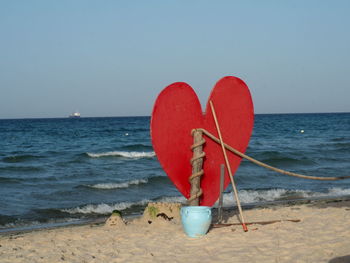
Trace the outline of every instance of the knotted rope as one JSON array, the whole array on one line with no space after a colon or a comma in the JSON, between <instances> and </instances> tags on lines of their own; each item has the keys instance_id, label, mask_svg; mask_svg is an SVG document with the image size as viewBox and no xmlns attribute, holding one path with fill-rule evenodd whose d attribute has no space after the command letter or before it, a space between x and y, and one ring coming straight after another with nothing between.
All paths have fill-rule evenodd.
<instances>
[{"instance_id":1,"label":"knotted rope","mask_svg":"<svg viewBox=\"0 0 350 263\"><path fill-rule=\"evenodd\" d=\"M332 177L325 177L309 176L291 172L287 171L274 167L262 162L255 159L245 154L244 154L230 146L225 143L224 142L224 147L236 155L243 158L248 160L255 164L265 168L269 169L278 173L301 178L305 179L330 181L335 180L339 180L350 179L350 176ZM220 140L212 134L206 130L202 128L199 128L195 130L201 131L209 138L215 142L219 144L220 144Z\"/></svg>"}]
</instances>

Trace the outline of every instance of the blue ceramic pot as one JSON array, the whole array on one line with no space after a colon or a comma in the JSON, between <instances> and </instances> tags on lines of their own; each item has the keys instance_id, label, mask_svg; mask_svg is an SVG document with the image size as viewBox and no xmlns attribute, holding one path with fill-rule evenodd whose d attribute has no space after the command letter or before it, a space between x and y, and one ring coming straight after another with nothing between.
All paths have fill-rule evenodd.
<instances>
[{"instance_id":1,"label":"blue ceramic pot","mask_svg":"<svg viewBox=\"0 0 350 263\"><path fill-rule=\"evenodd\" d=\"M188 206L186 207L182 207L181 210L181 217L183 228L186 234L190 237L200 237L206 234L207 233L209 228L212 221L212 217L211 208L207 206Z\"/></svg>"}]
</instances>

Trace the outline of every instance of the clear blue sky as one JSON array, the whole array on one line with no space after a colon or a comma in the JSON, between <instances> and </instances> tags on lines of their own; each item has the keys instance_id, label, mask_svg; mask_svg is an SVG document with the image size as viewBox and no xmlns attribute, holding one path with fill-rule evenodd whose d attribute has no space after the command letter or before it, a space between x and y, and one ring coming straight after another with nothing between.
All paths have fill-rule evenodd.
<instances>
[{"instance_id":1,"label":"clear blue sky","mask_svg":"<svg viewBox=\"0 0 350 263\"><path fill-rule=\"evenodd\" d=\"M119 116L150 115L157 95L166 86L177 81L185 81L195 89L202 103L205 103L212 87L219 78L228 75L240 77L247 83L252 93L256 113L327 112L350 112L350 1L304 1L189 1L141 1L35 0L0 0L0 118L53 117L65 117L75 110L79 110L83 116Z\"/></svg>"}]
</instances>

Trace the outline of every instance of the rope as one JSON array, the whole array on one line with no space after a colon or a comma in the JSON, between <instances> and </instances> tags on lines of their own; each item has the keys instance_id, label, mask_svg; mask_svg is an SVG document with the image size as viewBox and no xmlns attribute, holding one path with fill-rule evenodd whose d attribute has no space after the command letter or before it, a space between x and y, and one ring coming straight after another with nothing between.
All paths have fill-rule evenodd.
<instances>
[{"instance_id":1,"label":"rope","mask_svg":"<svg viewBox=\"0 0 350 263\"><path fill-rule=\"evenodd\" d=\"M201 190L194 195L190 196L190 198L186 201L189 202L190 202L197 198L199 198L203 193L202 189L199 189Z\"/></svg>"},{"instance_id":2,"label":"rope","mask_svg":"<svg viewBox=\"0 0 350 263\"><path fill-rule=\"evenodd\" d=\"M194 157L190 160L191 164L192 166L194 162L199 159L204 158L206 154L204 153L206 152L202 152L201 154L195 157ZM202 145L201 143L200 145Z\"/></svg>"},{"instance_id":3,"label":"rope","mask_svg":"<svg viewBox=\"0 0 350 263\"><path fill-rule=\"evenodd\" d=\"M260 161L257 160L245 154L244 154L230 146L225 143L224 144L225 148L238 156L248 160L259 166L269 169L278 173L285 174L285 175L297 177L305 179L330 181L335 180L339 180L350 179L350 176L334 177L324 177L308 176L283 170L269 165ZM220 144L220 140L212 134L207 131L207 130L200 128L196 129L199 130L203 132L204 134L215 142L219 144Z\"/></svg>"},{"instance_id":4,"label":"rope","mask_svg":"<svg viewBox=\"0 0 350 263\"><path fill-rule=\"evenodd\" d=\"M203 138L202 140L197 143L196 143L191 146L191 150L193 151L196 147L202 146L205 142L205 141Z\"/></svg>"},{"instance_id":5,"label":"rope","mask_svg":"<svg viewBox=\"0 0 350 263\"><path fill-rule=\"evenodd\" d=\"M189 181L190 181L195 178L198 177L202 176L204 174L204 170L202 168L202 170L196 173L194 173L189 177Z\"/></svg>"}]
</instances>

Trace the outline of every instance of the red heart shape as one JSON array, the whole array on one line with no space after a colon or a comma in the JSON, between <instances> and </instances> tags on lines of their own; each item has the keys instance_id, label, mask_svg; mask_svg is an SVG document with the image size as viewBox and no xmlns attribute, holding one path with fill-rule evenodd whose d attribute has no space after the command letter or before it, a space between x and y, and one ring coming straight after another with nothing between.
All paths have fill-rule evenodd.
<instances>
[{"instance_id":1,"label":"red heart shape","mask_svg":"<svg viewBox=\"0 0 350 263\"><path fill-rule=\"evenodd\" d=\"M176 82L165 88L158 96L153 109L151 121L151 133L152 143L156 154L164 170L181 193L188 199L190 195L190 188L189 177L192 171L190 160L193 156L191 149L193 142L191 131L196 128L203 128L218 137L215 124L209 103L210 99L213 102L224 142L244 153L248 145L253 128L254 114L252 99L247 85L239 78L229 76L221 79L217 82L209 97L204 114L197 96L191 86L183 82ZM225 163L221 147L210 139L204 136L205 142L203 150L206 154L203 165L204 173L201 179L201 186L203 193L199 205L212 206L219 197L220 173L220 165ZM227 151L232 173L233 175L241 162L241 158ZM230 182L226 172L225 181L225 189Z\"/></svg>"}]
</instances>

